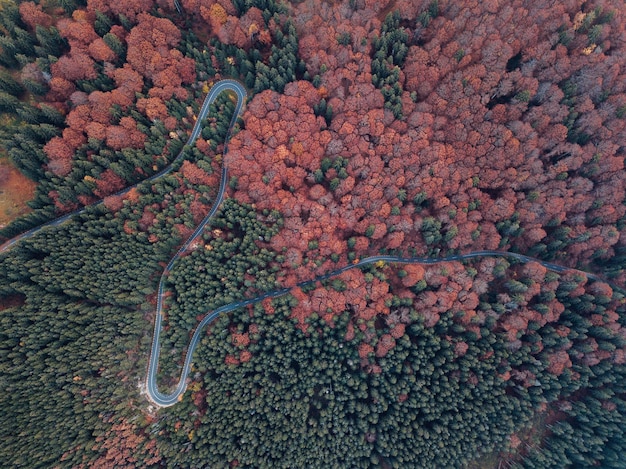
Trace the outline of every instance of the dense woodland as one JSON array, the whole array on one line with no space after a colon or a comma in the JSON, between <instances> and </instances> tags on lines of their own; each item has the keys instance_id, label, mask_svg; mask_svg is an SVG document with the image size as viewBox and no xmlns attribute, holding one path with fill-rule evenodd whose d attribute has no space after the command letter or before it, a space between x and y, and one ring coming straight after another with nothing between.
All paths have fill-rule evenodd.
<instances>
[{"instance_id":1,"label":"dense woodland","mask_svg":"<svg viewBox=\"0 0 626 469\"><path fill-rule=\"evenodd\" d=\"M545 2L469 2L402 0L293 1L257 0L50 0L30 1L0 0L0 149L37 187L30 213L0 229L0 242L86 205L86 209L59 226L51 226L0 254L0 467L416 467L624 467L626 416L626 172L626 20L621 0ZM174 407L156 410L143 393L159 279L168 261L212 207L224 163L229 168L228 193L216 217L169 273L159 378L163 392L176 382L191 332L204 315L217 307L284 287L294 287L289 294L228 313L210 325L196 352L186 394ZM521 263L502 257L428 265L375 263L304 287L301 283L375 254L435 257L488 249L521 253L567 267L557 274L538 262ZM201 103L213 83L222 78L236 78L247 87L249 100L224 149L235 102L225 93L215 102L194 145L185 145ZM169 165L183 151L172 172L154 181L141 182Z\"/></svg>"}]
</instances>

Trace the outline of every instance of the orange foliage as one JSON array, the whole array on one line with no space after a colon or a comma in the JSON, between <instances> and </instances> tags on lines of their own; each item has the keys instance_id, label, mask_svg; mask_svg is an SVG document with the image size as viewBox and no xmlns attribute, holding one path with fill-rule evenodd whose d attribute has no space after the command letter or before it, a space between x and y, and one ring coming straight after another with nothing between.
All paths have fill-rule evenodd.
<instances>
[{"instance_id":1,"label":"orange foliage","mask_svg":"<svg viewBox=\"0 0 626 469\"><path fill-rule=\"evenodd\" d=\"M116 56L115 54L104 41L103 39L97 38L88 46L89 54L96 60L109 62L114 60Z\"/></svg>"},{"instance_id":2,"label":"orange foliage","mask_svg":"<svg viewBox=\"0 0 626 469\"><path fill-rule=\"evenodd\" d=\"M401 323L399 323L394 326L390 333L393 338L398 339L402 337L405 333L405 325Z\"/></svg>"},{"instance_id":3,"label":"orange foliage","mask_svg":"<svg viewBox=\"0 0 626 469\"><path fill-rule=\"evenodd\" d=\"M94 192L97 196L101 198L108 194L114 193L120 190L125 187L125 182L120 176L115 173L110 169L106 169L96 180L96 184L97 188Z\"/></svg>"},{"instance_id":4,"label":"orange foliage","mask_svg":"<svg viewBox=\"0 0 626 469\"><path fill-rule=\"evenodd\" d=\"M106 198L105 196L103 201L104 205L109 211L114 212L118 211L119 210L123 207L123 197L121 196L107 196Z\"/></svg>"},{"instance_id":5,"label":"orange foliage","mask_svg":"<svg viewBox=\"0 0 626 469\"><path fill-rule=\"evenodd\" d=\"M457 342L454 347L455 355L458 356L464 356L468 349L469 348L467 343L463 342Z\"/></svg>"},{"instance_id":6,"label":"orange foliage","mask_svg":"<svg viewBox=\"0 0 626 469\"><path fill-rule=\"evenodd\" d=\"M224 362L227 365L238 365L240 364L240 360L236 357L233 355L230 354L226 356Z\"/></svg>"},{"instance_id":7,"label":"orange foliage","mask_svg":"<svg viewBox=\"0 0 626 469\"><path fill-rule=\"evenodd\" d=\"M145 13L141 13L137 17L139 24L132 29L126 38L128 47L127 52L127 62L135 70L145 77L151 79L154 83L155 87L150 90L150 96L166 100L170 98L176 93L184 93L180 87L184 83L192 83L195 79L195 65L193 59L183 57L182 53L175 48L179 43L181 36L180 30L169 20L164 18L157 18Z\"/></svg>"},{"instance_id":8,"label":"orange foliage","mask_svg":"<svg viewBox=\"0 0 626 469\"><path fill-rule=\"evenodd\" d=\"M44 27L48 27L52 25L52 18L47 14L43 12L41 5L37 5L31 1L19 3L19 11L22 19L30 29L34 31L38 25Z\"/></svg>"},{"instance_id":9,"label":"orange foliage","mask_svg":"<svg viewBox=\"0 0 626 469\"><path fill-rule=\"evenodd\" d=\"M402 284L406 287L409 287L414 285L418 282L423 279L425 273L424 269L421 265L417 264L409 264L402 267L407 274L402 280Z\"/></svg>"},{"instance_id":10,"label":"orange foliage","mask_svg":"<svg viewBox=\"0 0 626 469\"><path fill-rule=\"evenodd\" d=\"M360 358L364 360L367 359L369 354L374 352L374 348L371 345L363 343L359 345L358 350L358 351Z\"/></svg>"},{"instance_id":11,"label":"orange foliage","mask_svg":"<svg viewBox=\"0 0 626 469\"><path fill-rule=\"evenodd\" d=\"M395 345L395 339L389 334L385 334L378 340L376 348L375 355L380 358L385 356Z\"/></svg>"},{"instance_id":12,"label":"orange foliage","mask_svg":"<svg viewBox=\"0 0 626 469\"><path fill-rule=\"evenodd\" d=\"M137 109L145 114L149 119L153 120L158 119L163 120L168 117L168 111L166 106L162 99L156 98L141 98L137 100Z\"/></svg>"},{"instance_id":13,"label":"orange foliage","mask_svg":"<svg viewBox=\"0 0 626 469\"><path fill-rule=\"evenodd\" d=\"M569 355L566 351L562 350L548 356L549 362L548 371L558 376L567 368L571 368L572 364Z\"/></svg>"},{"instance_id":14,"label":"orange foliage","mask_svg":"<svg viewBox=\"0 0 626 469\"><path fill-rule=\"evenodd\" d=\"M61 137L53 137L44 147L44 151L46 155L49 158L48 169L58 176L62 177L68 175L71 169L71 161L74 151Z\"/></svg>"},{"instance_id":15,"label":"orange foliage","mask_svg":"<svg viewBox=\"0 0 626 469\"><path fill-rule=\"evenodd\" d=\"M96 442L100 450L107 450L93 463L97 467L109 467L130 468L135 467L139 462L151 465L159 463L161 459L156 444L156 440L150 439L144 434L142 429L122 419L117 423L113 424L110 429L106 432L106 436L100 436L96 438Z\"/></svg>"},{"instance_id":16,"label":"orange foliage","mask_svg":"<svg viewBox=\"0 0 626 469\"><path fill-rule=\"evenodd\" d=\"M210 185L215 181L215 177L212 177L203 170L194 164L185 159L180 169L180 170L184 177L192 184L199 184Z\"/></svg>"},{"instance_id":17,"label":"orange foliage","mask_svg":"<svg viewBox=\"0 0 626 469\"><path fill-rule=\"evenodd\" d=\"M119 150L126 148L142 148L145 140L146 136L136 129L136 122L130 117L123 117L120 121L120 125L111 125L106 128L106 141L107 145L114 149Z\"/></svg>"},{"instance_id":18,"label":"orange foliage","mask_svg":"<svg viewBox=\"0 0 626 469\"><path fill-rule=\"evenodd\" d=\"M202 5L200 8L200 13L202 17L210 23L213 30L218 30L220 26L227 22L228 15L223 7L217 3L213 3L208 9Z\"/></svg>"},{"instance_id":19,"label":"orange foliage","mask_svg":"<svg viewBox=\"0 0 626 469\"><path fill-rule=\"evenodd\" d=\"M104 0L88 0L87 5L87 10L92 13L99 11L103 13L111 13L115 17L121 14L127 17L130 21L135 22L140 14L144 12L149 11L153 8L154 4L151 0L126 0L117 2Z\"/></svg>"},{"instance_id":20,"label":"orange foliage","mask_svg":"<svg viewBox=\"0 0 626 469\"><path fill-rule=\"evenodd\" d=\"M111 75L115 82L118 92L132 100L134 100L135 94L141 92L144 84L141 74L131 68L129 64L125 63L123 67L114 70Z\"/></svg>"},{"instance_id":21,"label":"orange foliage","mask_svg":"<svg viewBox=\"0 0 626 469\"><path fill-rule=\"evenodd\" d=\"M50 90L47 97L50 101L66 101L75 90L75 87L71 81L61 77L53 77L49 82Z\"/></svg>"},{"instance_id":22,"label":"orange foliage","mask_svg":"<svg viewBox=\"0 0 626 469\"><path fill-rule=\"evenodd\" d=\"M232 333L232 343L237 347L245 348L249 345L250 341L248 334L249 333L240 334L236 333Z\"/></svg>"}]
</instances>

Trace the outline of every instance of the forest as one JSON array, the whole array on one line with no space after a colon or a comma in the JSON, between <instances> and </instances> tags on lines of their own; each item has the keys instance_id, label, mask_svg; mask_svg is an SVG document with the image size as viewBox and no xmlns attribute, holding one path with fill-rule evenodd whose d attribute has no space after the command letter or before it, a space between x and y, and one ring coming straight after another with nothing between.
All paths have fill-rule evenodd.
<instances>
[{"instance_id":1,"label":"forest","mask_svg":"<svg viewBox=\"0 0 626 469\"><path fill-rule=\"evenodd\" d=\"M0 226L0 466L10 468L265 467L466 468L626 467L626 171L626 13L620 0L512 1L385 0L291 1L265 0L0 0L0 160L18 169L34 188L28 213ZM178 380L190 338L199 321L216 308L280 290L289 291L224 314L208 325L195 351L185 393L173 407L159 408L146 396L145 385L161 275L166 288L157 383L163 392L171 391ZM197 141L186 143L211 86L225 78L238 80L249 93L243 113L230 130L236 99L224 92L212 104ZM163 269L215 203L223 167L228 169L227 191L215 218L166 274ZM503 255L427 263L376 262L355 266L361 260L380 255L440 259L489 250ZM9 245L14 238L45 223L49 226ZM506 254L521 253L533 260L523 262ZM53 221L76 211L62 224Z\"/></svg>"}]
</instances>

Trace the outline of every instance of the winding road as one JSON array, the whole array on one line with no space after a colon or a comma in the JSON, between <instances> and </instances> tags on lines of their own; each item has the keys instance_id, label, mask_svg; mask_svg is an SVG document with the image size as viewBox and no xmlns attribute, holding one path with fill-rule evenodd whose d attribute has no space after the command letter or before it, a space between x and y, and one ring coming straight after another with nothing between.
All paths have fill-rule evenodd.
<instances>
[{"instance_id":1,"label":"winding road","mask_svg":"<svg viewBox=\"0 0 626 469\"><path fill-rule=\"evenodd\" d=\"M153 337L146 380L146 392L150 400L159 407L171 406L178 402L186 389L186 379L190 371L193 353L200 340L204 327L222 314L271 298L279 297L290 292L295 287L283 288L268 292L256 297L231 303L207 313L196 327L186 351L183 367L176 389L169 394L164 394L159 391L156 381L160 351L160 334L162 327L164 292L165 279L178 259L201 233L217 212L223 199L228 178L227 167L223 163L218 194L210 211L168 263L161 276L159 282ZM482 257L502 257L516 259L525 262L534 261L555 272L573 271L578 272L593 280L604 281L601 277L594 274L548 262L518 253L490 250L483 250L437 258L407 257L384 255L368 257L310 280L299 283L295 286L305 287L330 278L351 269L382 261L390 263L409 264L413 263L432 264ZM229 127L227 140L237 119L241 115L247 95L245 88L238 81L227 79L218 82L211 88L199 112L194 127L186 144L192 146L202 129L202 123L208 112L210 106L221 93L227 91L234 92L237 97L237 104ZM73 216L83 212L86 207L80 209L48 222L19 235L0 246L0 253L6 251L17 242L31 237L46 227L59 225ZM161 171L139 183L119 191L115 195L123 195L139 184L154 180L172 171L172 164L182 159L184 155L184 148L169 165ZM91 205L101 204L104 200L100 200ZM225 143L224 154L228 151Z\"/></svg>"},{"instance_id":2,"label":"winding road","mask_svg":"<svg viewBox=\"0 0 626 469\"><path fill-rule=\"evenodd\" d=\"M230 125L229 132L241 113L247 94L246 90L239 82L230 79L226 79L218 82L211 88L202 105L191 133L185 145L192 145L199 135L202 129L201 123L205 118L209 111L210 106L223 91L232 91L236 93L238 100L234 115ZM59 225L76 215L84 212L88 206L84 206L55 219L42 224L27 231L9 240L0 246L0 254L21 240L32 237L46 227ZM175 163L183 159L185 151L183 148L170 164L155 174L131 186L122 189L106 197L120 196L127 193L139 185L145 183L155 180L171 172ZM104 203L104 198L89 205L90 206L96 206ZM222 174L222 181L224 180L225 172L223 169ZM196 232L191 236L196 236Z\"/></svg>"}]
</instances>

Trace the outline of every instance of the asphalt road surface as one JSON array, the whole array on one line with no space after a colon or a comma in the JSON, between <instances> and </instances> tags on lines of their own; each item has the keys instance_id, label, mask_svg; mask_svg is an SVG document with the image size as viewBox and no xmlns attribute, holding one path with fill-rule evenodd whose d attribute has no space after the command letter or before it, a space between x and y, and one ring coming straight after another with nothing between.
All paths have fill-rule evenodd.
<instances>
[{"instance_id":1,"label":"asphalt road surface","mask_svg":"<svg viewBox=\"0 0 626 469\"><path fill-rule=\"evenodd\" d=\"M264 293L256 297L234 302L207 313L196 327L186 351L183 367L176 389L168 395L159 392L156 380L160 350L160 334L162 326L164 290L165 279L177 260L201 233L217 212L222 202L228 178L227 167L223 164L218 194L210 211L168 263L161 276L159 283L156 314L146 382L146 391L150 400L159 407L171 406L178 402L185 391L194 351L199 342L205 326L222 314L271 298L275 298L289 293L293 288L284 288ZM605 281L597 275L545 261L518 253L492 250L482 250L468 253L435 258L415 257L406 257L383 255L368 257L310 280L299 283L297 287L305 287L330 278L351 269L378 262L409 264L413 263L432 264L482 257L496 257L513 258L523 262L535 261L552 271L558 272L573 271L581 273L591 280ZM247 95L245 88L238 81L227 79L218 82L211 88L199 112L196 122L186 145L192 145L202 131L202 123L208 112L210 106L222 92L233 92L238 99L228 132L229 137L237 118L241 115ZM84 211L85 207L48 222L19 235L0 246L0 253L7 250L19 241L33 236L47 227L59 225L75 215ZM157 179L171 172L173 163L184 158L184 148L169 166L138 184ZM121 195L132 189L135 185L118 191L115 195ZM91 205L102 204L102 200ZM227 143L223 152L227 153Z\"/></svg>"}]
</instances>

